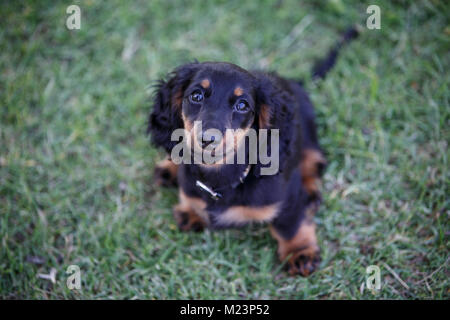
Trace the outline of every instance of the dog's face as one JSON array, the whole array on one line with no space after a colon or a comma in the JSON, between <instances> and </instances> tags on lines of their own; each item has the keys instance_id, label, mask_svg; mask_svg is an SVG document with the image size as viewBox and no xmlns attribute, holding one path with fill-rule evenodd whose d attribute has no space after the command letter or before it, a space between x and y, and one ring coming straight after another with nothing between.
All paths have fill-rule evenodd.
<instances>
[{"instance_id":1,"label":"dog's face","mask_svg":"<svg viewBox=\"0 0 450 320\"><path fill-rule=\"evenodd\" d=\"M183 128L191 132L200 147L205 148L212 143L216 145L224 141L227 136L227 129L238 131L237 139L242 139L250 128L256 129L280 129L280 153L284 152L283 146L289 142L291 116L290 111L286 106L287 102L278 89L265 77L255 75L235 65L227 63L207 62L183 65L170 74L168 81L161 81L157 89L152 112L149 119L149 130L152 134L153 143L164 148L170 153L177 142L171 141L171 134L176 129ZM201 120L201 132L196 132L196 122ZM211 134L210 129L214 129L218 134Z\"/></svg>"},{"instance_id":2,"label":"dog's face","mask_svg":"<svg viewBox=\"0 0 450 320\"><path fill-rule=\"evenodd\" d=\"M256 94L255 79L252 75L236 66L228 64L215 64L211 65L206 65L199 69L190 81L186 89L184 89L181 105L181 111L185 130L191 130L196 122L201 122L201 130L203 131L196 134L196 140L200 139L200 146L204 148L212 143L219 144L221 139L225 137L227 129L240 130L244 132L250 128L254 123L257 110L255 92ZM210 129L216 130L205 134Z\"/></svg>"}]
</instances>

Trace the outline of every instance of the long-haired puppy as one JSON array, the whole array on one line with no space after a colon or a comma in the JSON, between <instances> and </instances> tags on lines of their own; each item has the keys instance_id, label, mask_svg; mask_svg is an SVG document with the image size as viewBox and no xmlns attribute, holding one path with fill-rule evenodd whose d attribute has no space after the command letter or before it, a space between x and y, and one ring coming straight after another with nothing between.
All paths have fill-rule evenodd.
<instances>
[{"instance_id":1,"label":"long-haired puppy","mask_svg":"<svg viewBox=\"0 0 450 320\"><path fill-rule=\"evenodd\" d=\"M200 231L207 227L212 229L241 226L254 221L269 223L271 233L278 243L278 254L281 261L287 261L288 272L292 275L308 276L318 268L320 261L320 253L313 219L320 199L319 184L326 162L318 140L313 106L300 82L283 78L274 73L245 70L233 64L221 62L188 63L177 68L168 76L168 80L159 82L154 99L148 125L152 143L165 149L169 156L155 168L155 180L158 185L179 186L179 203L174 208L174 216L181 231ZM262 169L268 165L258 157L251 163L248 146L244 147L244 162L230 164L226 161L208 163L189 161L176 164L170 156L175 146L181 141L173 138L172 133L177 129L183 129L189 132L192 144L202 149L208 148L211 144L246 145L246 132L253 130L258 136L265 128L269 133L273 129L277 129L279 159L275 174L262 174ZM342 38L325 59L316 64L313 70L313 78L323 78L334 64L339 50L345 43L357 36L356 30L352 28L345 32ZM229 144L225 133L231 129L242 134L235 135ZM222 135L206 135L205 131L212 128ZM195 132L195 123L201 122L201 132ZM275 133L270 133L264 137L268 139Z\"/></svg>"}]
</instances>

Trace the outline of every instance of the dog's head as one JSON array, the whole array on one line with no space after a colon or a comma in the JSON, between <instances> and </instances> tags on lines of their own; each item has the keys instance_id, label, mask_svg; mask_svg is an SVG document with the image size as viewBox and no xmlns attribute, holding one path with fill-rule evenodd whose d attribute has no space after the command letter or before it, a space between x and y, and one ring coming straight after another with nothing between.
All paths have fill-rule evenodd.
<instances>
[{"instance_id":1,"label":"dog's head","mask_svg":"<svg viewBox=\"0 0 450 320\"><path fill-rule=\"evenodd\" d=\"M152 135L152 141L155 145L163 147L170 153L177 141L171 141L171 135L174 130L179 128L191 131L197 121L201 121L201 130L199 146L205 148L212 142L217 143L226 136L226 130L230 129L244 133L250 129L279 129L280 166L282 153L288 150L291 133L290 124L292 120L292 114L282 90L276 88L266 76L251 73L235 65L227 63L206 63L194 63L183 65L172 72L167 81L161 81L157 87L153 108L150 115L148 128ZM214 129L219 134L204 133L210 129ZM241 133L240 138L246 136Z\"/></svg>"}]
</instances>

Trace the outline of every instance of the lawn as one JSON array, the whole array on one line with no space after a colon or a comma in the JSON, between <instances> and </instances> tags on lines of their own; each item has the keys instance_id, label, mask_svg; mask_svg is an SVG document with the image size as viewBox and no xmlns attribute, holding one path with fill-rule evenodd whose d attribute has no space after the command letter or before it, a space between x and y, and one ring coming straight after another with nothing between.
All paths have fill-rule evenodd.
<instances>
[{"instance_id":1,"label":"lawn","mask_svg":"<svg viewBox=\"0 0 450 320\"><path fill-rule=\"evenodd\" d=\"M1 2L0 13L0 299L57 299L61 298L116 299L449 299L449 170L450 112L449 101L450 23L446 1L375 1L381 8L381 30L370 30L365 27L367 4L337 0L320 2L286 0L272 1L89 1ZM316 219L323 260L319 271L308 278L288 276L276 258L276 244L265 225L253 225L242 229L189 234L178 232L171 209L177 202L177 190L155 188L152 175L154 164L165 155L151 146L145 130L153 82L180 64L194 59L228 61L249 68L273 69L285 76L303 78L317 110L320 136L329 164L322 187L324 200ZM342 51L336 67L319 83L310 82L310 67L338 38L341 31L351 24L360 24L362 35ZM364 287L367 266L378 265L381 271L381 289L373 292ZM81 7L81 30L66 29L66 7L73 3ZM80 266L82 290L69 290L66 285L68 265ZM55 269L55 283L39 276Z\"/></svg>"}]
</instances>

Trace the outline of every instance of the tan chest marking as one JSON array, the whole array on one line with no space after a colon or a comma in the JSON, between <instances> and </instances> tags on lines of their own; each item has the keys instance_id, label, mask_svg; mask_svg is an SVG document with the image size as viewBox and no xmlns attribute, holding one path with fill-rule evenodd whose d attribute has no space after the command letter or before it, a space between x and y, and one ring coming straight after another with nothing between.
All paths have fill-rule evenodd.
<instances>
[{"instance_id":1,"label":"tan chest marking","mask_svg":"<svg viewBox=\"0 0 450 320\"><path fill-rule=\"evenodd\" d=\"M229 208L218 216L218 222L222 224L234 224L245 223L253 221L264 222L269 221L276 217L279 207L280 203L276 203L276 204L258 207L240 206L233 206Z\"/></svg>"}]
</instances>

